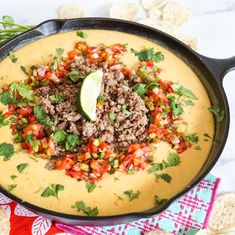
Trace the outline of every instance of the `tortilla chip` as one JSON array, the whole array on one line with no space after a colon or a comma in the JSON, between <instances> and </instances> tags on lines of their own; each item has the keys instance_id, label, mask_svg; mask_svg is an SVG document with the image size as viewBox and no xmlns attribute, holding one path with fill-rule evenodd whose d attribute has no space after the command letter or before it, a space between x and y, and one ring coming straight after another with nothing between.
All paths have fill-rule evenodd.
<instances>
[{"instance_id":1,"label":"tortilla chip","mask_svg":"<svg viewBox=\"0 0 235 235\"><path fill-rule=\"evenodd\" d=\"M235 227L235 193L228 193L220 196L216 199L213 210L211 216L209 220L208 227L213 230L218 232L227 231Z\"/></svg>"},{"instance_id":2,"label":"tortilla chip","mask_svg":"<svg viewBox=\"0 0 235 235\"><path fill-rule=\"evenodd\" d=\"M131 21L135 20L136 16L137 16L139 8L137 4L121 3L120 4L116 4L112 5L109 11L109 16L112 18L122 19Z\"/></svg>"},{"instance_id":3,"label":"tortilla chip","mask_svg":"<svg viewBox=\"0 0 235 235\"><path fill-rule=\"evenodd\" d=\"M151 19L155 19L159 20L160 19L162 15L162 12L158 7L154 7L148 11L149 15L149 16Z\"/></svg>"},{"instance_id":4,"label":"tortilla chip","mask_svg":"<svg viewBox=\"0 0 235 235\"><path fill-rule=\"evenodd\" d=\"M168 1L169 0L142 0L141 5L142 3L143 8L147 10L151 10L153 7L160 8L164 6Z\"/></svg>"},{"instance_id":5,"label":"tortilla chip","mask_svg":"<svg viewBox=\"0 0 235 235\"><path fill-rule=\"evenodd\" d=\"M194 37L188 36L176 35L176 39L177 38L188 46L194 50L197 50L198 46L198 43L196 38Z\"/></svg>"},{"instance_id":6,"label":"tortilla chip","mask_svg":"<svg viewBox=\"0 0 235 235\"><path fill-rule=\"evenodd\" d=\"M152 231L144 234L145 235L173 235L173 233L171 233L164 231Z\"/></svg>"},{"instance_id":7,"label":"tortilla chip","mask_svg":"<svg viewBox=\"0 0 235 235\"><path fill-rule=\"evenodd\" d=\"M197 235L217 235L217 234L209 229L203 229L199 230L196 234Z\"/></svg>"},{"instance_id":8,"label":"tortilla chip","mask_svg":"<svg viewBox=\"0 0 235 235\"><path fill-rule=\"evenodd\" d=\"M84 12L80 7L79 5L75 4L68 4L61 6L59 10L59 18L62 19L79 18L83 17L85 13Z\"/></svg>"},{"instance_id":9,"label":"tortilla chip","mask_svg":"<svg viewBox=\"0 0 235 235\"><path fill-rule=\"evenodd\" d=\"M3 235L9 235L10 231L10 224L8 216L4 209L3 210L0 206L0 234Z\"/></svg>"},{"instance_id":10,"label":"tortilla chip","mask_svg":"<svg viewBox=\"0 0 235 235\"><path fill-rule=\"evenodd\" d=\"M184 23L187 22L190 17L190 12L185 8L181 5L177 3L173 2L169 2L163 7L162 12L162 20L167 21L174 25L178 27Z\"/></svg>"},{"instance_id":11,"label":"tortilla chip","mask_svg":"<svg viewBox=\"0 0 235 235\"><path fill-rule=\"evenodd\" d=\"M157 29L173 36L176 34L176 30L175 27L167 22L165 22L161 20L157 20L149 18L144 18L146 19L142 19L137 22L140 23Z\"/></svg>"}]
</instances>

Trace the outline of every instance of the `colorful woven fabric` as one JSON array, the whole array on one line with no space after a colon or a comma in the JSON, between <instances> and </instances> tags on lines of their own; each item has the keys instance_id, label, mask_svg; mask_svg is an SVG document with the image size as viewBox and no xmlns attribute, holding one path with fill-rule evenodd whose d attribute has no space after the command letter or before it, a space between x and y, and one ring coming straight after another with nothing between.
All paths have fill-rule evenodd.
<instances>
[{"instance_id":1,"label":"colorful woven fabric","mask_svg":"<svg viewBox=\"0 0 235 235\"><path fill-rule=\"evenodd\" d=\"M80 226L74 227L58 224L57 223L57 227L72 234L81 235L87 234L98 235L140 235L144 233L142 232L147 232L155 230L163 230L171 232L178 235L194 235L199 229L207 226L207 222L212 209L216 193L220 181L221 180L211 175L209 175L204 179L195 187L188 193L183 196L172 204L168 209L159 215L152 218L138 220L130 223L116 226L98 227L82 227Z\"/></svg>"},{"instance_id":2,"label":"colorful woven fabric","mask_svg":"<svg viewBox=\"0 0 235 235\"><path fill-rule=\"evenodd\" d=\"M206 226L212 208L218 185L220 180L212 175L209 175L199 183L196 187L176 201L165 211L159 215L152 218L138 220L130 223L116 226L94 227L79 226L75 227L59 224L54 224L49 220L38 215L17 204L2 194L0 194L0 206L6 210L10 218L11 226L11 231L10 235L46 235L59 234L63 229L63 231L78 235L86 235L90 234L95 235L141 235L142 233L158 229L173 232L178 235L194 235L198 229Z\"/></svg>"}]
</instances>

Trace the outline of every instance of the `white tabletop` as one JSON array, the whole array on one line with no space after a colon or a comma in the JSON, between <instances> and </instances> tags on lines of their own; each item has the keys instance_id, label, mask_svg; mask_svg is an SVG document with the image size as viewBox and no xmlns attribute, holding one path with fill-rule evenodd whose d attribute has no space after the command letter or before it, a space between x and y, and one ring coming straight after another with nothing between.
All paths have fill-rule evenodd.
<instances>
[{"instance_id":1,"label":"white tabletop","mask_svg":"<svg viewBox=\"0 0 235 235\"><path fill-rule=\"evenodd\" d=\"M193 15L190 21L182 27L181 31L186 34L192 35L198 38L199 44L198 52L207 56L219 58L223 58L235 56L235 0L177 0L185 5L192 11ZM8 0L2 2L0 10L0 16L5 15L10 15L14 17L17 22L24 23L35 24L48 19L57 18L57 10L61 5L69 3L78 3L85 11L87 16L108 16L108 9L113 3L122 2L126 2L139 3L139 0L130 0L126 1L122 0L54 0L42 0L38 1L32 0ZM228 192L235 191L235 105L235 71L229 73L224 80L224 87L229 101L231 116L231 122L230 131L227 143L220 159L214 168L211 173L221 178L222 180L219 188L219 192ZM143 9L139 13L139 18L145 17L145 13Z\"/></svg>"}]
</instances>

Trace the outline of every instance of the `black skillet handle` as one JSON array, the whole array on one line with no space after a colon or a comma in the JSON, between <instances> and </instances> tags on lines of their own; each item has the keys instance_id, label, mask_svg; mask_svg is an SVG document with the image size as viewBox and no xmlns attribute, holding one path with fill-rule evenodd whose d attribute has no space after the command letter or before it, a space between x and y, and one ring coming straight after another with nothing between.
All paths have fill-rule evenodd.
<instances>
[{"instance_id":1,"label":"black skillet handle","mask_svg":"<svg viewBox=\"0 0 235 235\"><path fill-rule=\"evenodd\" d=\"M208 66L213 73L215 77L219 79L222 83L223 79L227 73L233 70L235 70L235 56L230 58L224 59L219 59L211 58L201 55L199 55L199 56L204 63Z\"/></svg>"}]
</instances>

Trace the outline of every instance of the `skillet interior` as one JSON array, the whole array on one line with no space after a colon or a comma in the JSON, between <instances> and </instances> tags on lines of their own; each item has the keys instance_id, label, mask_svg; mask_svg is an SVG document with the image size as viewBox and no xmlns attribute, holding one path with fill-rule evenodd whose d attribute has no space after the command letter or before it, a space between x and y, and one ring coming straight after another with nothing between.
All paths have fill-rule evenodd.
<instances>
[{"instance_id":1,"label":"skillet interior","mask_svg":"<svg viewBox=\"0 0 235 235\"><path fill-rule=\"evenodd\" d=\"M152 28L135 23L132 23L125 21L101 18L81 18L83 19L66 20L68 21L58 20L53 20L44 22L34 29L27 32L21 35L7 43L0 48L0 58L1 60L8 55L9 51L16 50L24 45L46 36L57 33L62 32L80 29L102 29L119 31L137 35L156 42L171 51L191 67L192 70L197 74L207 91L212 105L220 106L220 109L225 111L226 117L221 123L215 122L215 137L213 143L211 152L205 164L199 173L184 190L159 208L139 213L131 213L122 215L112 216L89 217L83 216L68 215L47 210L34 206L14 196L0 188L0 192L2 192L14 200L31 209L54 220L70 224L85 225L108 225L122 223L135 219L154 215L159 213L165 209L177 198L189 190L194 186L207 174L217 161L223 149L227 136L229 124L229 111L226 97L219 78L215 76L212 72L202 60L199 55L177 40L172 37Z\"/></svg>"}]
</instances>

